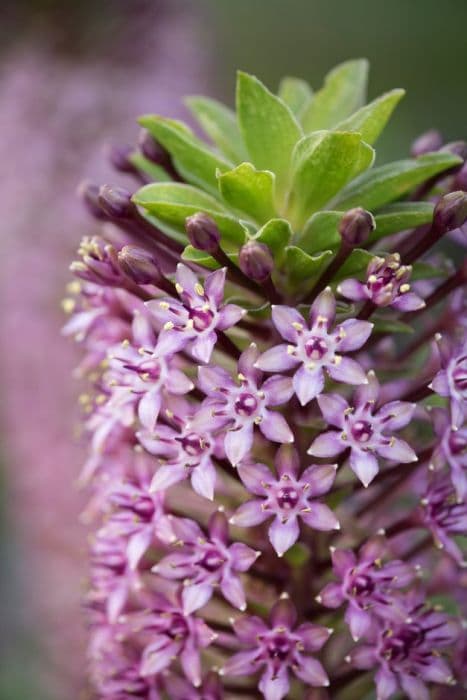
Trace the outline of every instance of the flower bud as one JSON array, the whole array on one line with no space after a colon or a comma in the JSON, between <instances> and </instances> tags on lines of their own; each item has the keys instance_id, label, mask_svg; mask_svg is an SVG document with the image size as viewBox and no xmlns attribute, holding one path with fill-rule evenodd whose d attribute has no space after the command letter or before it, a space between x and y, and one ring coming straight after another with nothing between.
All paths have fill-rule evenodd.
<instances>
[{"instance_id":1,"label":"flower bud","mask_svg":"<svg viewBox=\"0 0 467 700\"><path fill-rule=\"evenodd\" d=\"M438 232L442 234L461 227L467 219L467 193L462 191L455 191L447 194L440 198L435 207L433 221L433 225Z\"/></svg>"},{"instance_id":2,"label":"flower bud","mask_svg":"<svg viewBox=\"0 0 467 700\"><path fill-rule=\"evenodd\" d=\"M107 185L100 186L98 197L98 201L104 212L113 218L127 218L131 216L134 210L134 206L131 200L131 193L125 189L117 186Z\"/></svg>"},{"instance_id":3,"label":"flower bud","mask_svg":"<svg viewBox=\"0 0 467 700\"><path fill-rule=\"evenodd\" d=\"M451 142L442 147L440 150L444 152L448 152L454 155L458 156L464 160L467 160L467 141L454 141L456 142Z\"/></svg>"},{"instance_id":4,"label":"flower bud","mask_svg":"<svg viewBox=\"0 0 467 700\"><path fill-rule=\"evenodd\" d=\"M339 232L342 239L347 245L352 246L360 245L366 242L370 234L376 227L373 215L369 212L361 208L355 208L346 212L339 223Z\"/></svg>"},{"instance_id":5,"label":"flower bud","mask_svg":"<svg viewBox=\"0 0 467 700\"><path fill-rule=\"evenodd\" d=\"M442 135L439 131L432 129L421 134L413 143L411 149L411 156L416 157L428 153L437 151L442 147L443 143Z\"/></svg>"},{"instance_id":6,"label":"flower bud","mask_svg":"<svg viewBox=\"0 0 467 700\"><path fill-rule=\"evenodd\" d=\"M165 148L156 140L153 137L148 131L143 129L140 132L138 140L139 146L142 153L148 160L162 167L166 168L171 166L171 159L169 154Z\"/></svg>"},{"instance_id":7,"label":"flower bud","mask_svg":"<svg viewBox=\"0 0 467 700\"><path fill-rule=\"evenodd\" d=\"M127 145L110 145L107 150L109 160L112 166L118 171L124 173L133 174L138 171L131 162L130 157L134 150L133 146Z\"/></svg>"},{"instance_id":8,"label":"flower bud","mask_svg":"<svg viewBox=\"0 0 467 700\"><path fill-rule=\"evenodd\" d=\"M161 277L161 273L159 265L154 255L148 251L133 245L125 245L118 254L118 260L123 271L137 284L157 284Z\"/></svg>"},{"instance_id":9,"label":"flower bud","mask_svg":"<svg viewBox=\"0 0 467 700\"><path fill-rule=\"evenodd\" d=\"M103 210L99 202L99 192L100 188L99 186L88 181L83 181L78 187L78 194L91 214L97 219L102 220L107 220L107 215Z\"/></svg>"},{"instance_id":10,"label":"flower bud","mask_svg":"<svg viewBox=\"0 0 467 700\"><path fill-rule=\"evenodd\" d=\"M246 276L256 282L265 282L270 276L274 267L274 261L269 247L265 244L255 241L250 241L241 247L239 254L239 267Z\"/></svg>"},{"instance_id":11,"label":"flower bud","mask_svg":"<svg viewBox=\"0 0 467 700\"><path fill-rule=\"evenodd\" d=\"M199 212L186 218L185 225L186 231L191 244L194 248L211 253L215 252L219 248L220 233L216 223L212 218L202 212Z\"/></svg>"},{"instance_id":12,"label":"flower bud","mask_svg":"<svg viewBox=\"0 0 467 700\"><path fill-rule=\"evenodd\" d=\"M467 163L464 164L457 174L456 174L454 186L460 190L467 191Z\"/></svg>"}]
</instances>

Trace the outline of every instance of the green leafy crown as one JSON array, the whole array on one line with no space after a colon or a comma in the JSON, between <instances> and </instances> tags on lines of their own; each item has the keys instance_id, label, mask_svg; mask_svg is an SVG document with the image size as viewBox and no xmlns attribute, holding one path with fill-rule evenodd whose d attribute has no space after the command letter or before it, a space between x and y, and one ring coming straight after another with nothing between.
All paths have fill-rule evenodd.
<instances>
[{"instance_id":1,"label":"green leafy crown","mask_svg":"<svg viewBox=\"0 0 467 700\"><path fill-rule=\"evenodd\" d=\"M346 210L358 206L370 211L374 216L376 224L368 245L373 246L386 236L432 222L433 204L407 198L419 185L460 163L459 157L446 152L435 152L374 167L375 154L374 145L404 93L403 89L395 89L366 104L367 60L350 60L336 67L327 76L322 87L315 93L304 80L288 77L282 80L277 94L272 94L259 79L244 72L238 72L236 92L236 113L214 99L198 96L187 98L187 106L211 142L211 147L182 122L155 115L145 115L138 120L170 154L176 169L186 183L171 181L166 172L139 154L133 154L133 164L157 181L141 188L134 196L135 203L142 208L146 217L175 239L186 243L185 219L194 213L203 212L215 220L221 234L221 247L235 263L241 245L252 239L269 245L275 261L274 282L283 291L306 293L332 259L340 243L338 224ZM375 253L356 247L333 281L361 274ZM186 244L183 258L212 268L219 264L206 253ZM424 264L424 276L430 274Z\"/></svg>"}]
</instances>

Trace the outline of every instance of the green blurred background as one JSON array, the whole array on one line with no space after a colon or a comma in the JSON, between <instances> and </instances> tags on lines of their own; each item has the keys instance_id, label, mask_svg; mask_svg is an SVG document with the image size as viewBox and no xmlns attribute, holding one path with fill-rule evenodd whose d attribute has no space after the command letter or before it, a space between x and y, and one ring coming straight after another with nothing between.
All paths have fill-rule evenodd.
<instances>
[{"instance_id":1,"label":"green blurred background","mask_svg":"<svg viewBox=\"0 0 467 700\"><path fill-rule=\"evenodd\" d=\"M306 79L317 89L327 70L340 61L353 57L367 57L372 65L370 77L370 98L388 89L404 86L408 93L379 144L378 155L380 160L405 156L412 140L423 131L436 126L449 141L467 137L467 91L467 0L351 0L195 0L191 2L152 0L163 11L166 5L176 6L181 19L185 13L196 17L189 40L196 43L204 56L209 93L232 104L236 67L256 74L273 89L284 74L295 75ZM79 2L62 0L1 0L0 52L6 55L22 45L46 44L55 62L105 61L107 47L116 41L125 41L127 15L140 6L139 0L83 0ZM47 693L36 686L34 670L41 662L40 633L29 630L27 611L30 601L24 599L21 580L31 575L16 534L15 517L22 517L17 509L9 507L8 484L5 476L2 492L0 522L0 614L2 621L3 666L0 672L0 700L47 699ZM140 49L137 41L130 46L125 60L138 62ZM76 169L76 182L81 177L79 160L71 166ZM80 233L68 232L77 240ZM142 70L151 71L146 62ZM106 136L102 122L102 141Z\"/></svg>"}]
</instances>

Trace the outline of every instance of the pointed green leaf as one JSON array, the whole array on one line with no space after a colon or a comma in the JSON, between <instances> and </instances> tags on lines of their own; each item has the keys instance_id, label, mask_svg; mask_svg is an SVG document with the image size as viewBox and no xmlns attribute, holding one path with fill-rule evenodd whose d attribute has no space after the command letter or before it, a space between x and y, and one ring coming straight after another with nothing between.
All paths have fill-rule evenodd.
<instances>
[{"instance_id":1,"label":"pointed green leaf","mask_svg":"<svg viewBox=\"0 0 467 700\"><path fill-rule=\"evenodd\" d=\"M242 245L245 241L247 230L238 220L228 215L220 202L209 195L191 186L180 183L153 183L145 186L135 193L133 200L137 205L141 206L156 219L169 226L178 233L185 234L185 221L187 217L200 211L206 213L216 221L222 236L221 242L223 247L231 245Z\"/></svg>"},{"instance_id":2,"label":"pointed green leaf","mask_svg":"<svg viewBox=\"0 0 467 700\"><path fill-rule=\"evenodd\" d=\"M352 277L360 277L367 267L369 263L375 256L374 254L364 249L355 248L333 278L333 284L345 279Z\"/></svg>"},{"instance_id":3,"label":"pointed green leaf","mask_svg":"<svg viewBox=\"0 0 467 700\"><path fill-rule=\"evenodd\" d=\"M401 89L395 89L379 97L367 105L360 109L348 118L339 123L336 128L343 131L355 131L360 133L363 141L371 145L373 145L385 127L393 111L406 92Z\"/></svg>"},{"instance_id":4,"label":"pointed green leaf","mask_svg":"<svg viewBox=\"0 0 467 700\"><path fill-rule=\"evenodd\" d=\"M197 188L184 183L168 182L163 183L151 183L140 188L133 196L133 200L139 205L148 208L146 205L150 205L158 202L197 206L202 209L227 213L223 204L217 199Z\"/></svg>"},{"instance_id":5,"label":"pointed green leaf","mask_svg":"<svg viewBox=\"0 0 467 700\"><path fill-rule=\"evenodd\" d=\"M139 123L151 133L171 154L176 168L181 175L189 182L200 186L217 195L217 185L216 170L224 171L231 169L232 163L216 155L199 139L194 136L186 127L182 128L179 122L161 117L149 115L140 118Z\"/></svg>"},{"instance_id":6,"label":"pointed green leaf","mask_svg":"<svg viewBox=\"0 0 467 700\"><path fill-rule=\"evenodd\" d=\"M245 213L260 224L275 216L274 193L275 175L269 171L256 170L251 163L243 163L234 169L219 175L218 179L220 192L224 200L235 209Z\"/></svg>"},{"instance_id":7,"label":"pointed green leaf","mask_svg":"<svg viewBox=\"0 0 467 700\"><path fill-rule=\"evenodd\" d=\"M230 109L221 103L213 99L200 96L192 96L185 100L186 104L205 132L212 141L227 158L235 163L247 160L247 152L242 139L238 126L235 113Z\"/></svg>"},{"instance_id":8,"label":"pointed green leaf","mask_svg":"<svg viewBox=\"0 0 467 700\"><path fill-rule=\"evenodd\" d=\"M348 209L352 207L359 206L369 210L374 210L401 197L409 192L415 187L432 177L462 162L459 157L448 153L437 152L423 155L417 158L398 161L375 168L363 174L352 182L339 194L334 203L340 209Z\"/></svg>"},{"instance_id":9,"label":"pointed green leaf","mask_svg":"<svg viewBox=\"0 0 467 700\"><path fill-rule=\"evenodd\" d=\"M374 324L373 333L400 333L409 334L414 333L414 328L411 326L403 322L396 319L379 318L376 316L372 316L371 320Z\"/></svg>"},{"instance_id":10,"label":"pointed green leaf","mask_svg":"<svg viewBox=\"0 0 467 700\"><path fill-rule=\"evenodd\" d=\"M240 130L253 163L258 169L271 170L276 174L276 194L279 198L283 195L288 182L293 148L302 135L301 128L289 108L281 99L274 95L256 78L243 72L239 72L237 82L237 112Z\"/></svg>"},{"instance_id":11,"label":"pointed green leaf","mask_svg":"<svg viewBox=\"0 0 467 700\"><path fill-rule=\"evenodd\" d=\"M372 164L374 157L374 150L362 141L359 134L353 132L319 131L304 137L296 146L293 156L294 171L292 188L289 199L288 215L296 228L300 228L311 214L322 207L344 187L354 177Z\"/></svg>"},{"instance_id":12,"label":"pointed green leaf","mask_svg":"<svg viewBox=\"0 0 467 700\"><path fill-rule=\"evenodd\" d=\"M329 262L333 254L330 250L324 251L315 256L311 256L296 246L288 246L285 251L286 255L285 270L290 281L296 286L301 284L301 290L306 291L314 285L316 280L319 275Z\"/></svg>"},{"instance_id":13,"label":"pointed green leaf","mask_svg":"<svg viewBox=\"0 0 467 700\"><path fill-rule=\"evenodd\" d=\"M450 273L446 265L445 267L435 266L424 262L418 261L413 264L410 282L422 279L426 279L437 278L445 276Z\"/></svg>"},{"instance_id":14,"label":"pointed green leaf","mask_svg":"<svg viewBox=\"0 0 467 700\"><path fill-rule=\"evenodd\" d=\"M182 254L182 259L188 261L193 262L209 269L213 270L219 268L220 266L218 262L205 252L197 249L190 245L187 245L184 250Z\"/></svg>"},{"instance_id":15,"label":"pointed green leaf","mask_svg":"<svg viewBox=\"0 0 467 700\"><path fill-rule=\"evenodd\" d=\"M165 169L146 158L139 152L137 150L129 156L129 161L140 171L146 174L155 182L171 182L172 179Z\"/></svg>"},{"instance_id":16,"label":"pointed green leaf","mask_svg":"<svg viewBox=\"0 0 467 700\"><path fill-rule=\"evenodd\" d=\"M434 205L429 202L398 202L393 204L388 205L379 211L375 218L376 227L370 237L369 242L373 243L389 235L430 223L432 221Z\"/></svg>"},{"instance_id":17,"label":"pointed green leaf","mask_svg":"<svg viewBox=\"0 0 467 700\"><path fill-rule=\"evenodd\" d=\"M365 103L368 72L368 62L365 58L345 62L334 68L325 78L324 86L314 96L310 104L302 116L301 120L303 128L306 133L323 129L331 129L358 109Z\"/></svg>"},{"instance_id":18,"label":"pointed green leaf","mask_svg":"<svg viewBox=\"0 0 467 700\"><path fill-rule=\"evenodd\" d=\"M279 87L278 95L289 107L298 118L300 115L310 102L312 98L312 91L307 82L301 79L293 77L286 77L281 80Z\"/></svg>"},{"instance_id":19,"label":"pointed green leaf","mask_svg":"<svg viewBox=\"0 0 467 700\"><path fill-rule=\"evenodd\" d=\"M271 219L261 228L253 238L258 241L267 245L270 249L276 261L280 264L283 258L286 246L288 245L292 235L292 231L289 222L283 219Z\"/></svg>"},{"instance_id":20,"label":"pointed green leaf","mask_svg":"<svg viewBox=\"0 0 467 700\"><path fill-rule=\"evenodd\" d=\"M341 211L322 211L314 213L306 223L301 234L296 240L296 244L306 252L310 254L314 254L320 251L328 249L334 249L339 246L341 239L338 230L338 225L345 212Z\"/></svg>"}]
</instances>

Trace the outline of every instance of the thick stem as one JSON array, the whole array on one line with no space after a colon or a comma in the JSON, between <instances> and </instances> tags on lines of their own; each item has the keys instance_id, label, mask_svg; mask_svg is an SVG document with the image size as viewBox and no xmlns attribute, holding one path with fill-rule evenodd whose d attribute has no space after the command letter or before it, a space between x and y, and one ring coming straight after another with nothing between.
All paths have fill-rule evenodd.
<instances>
[{"instance_id":1,"label":"thick stem","mask_svg":"<svg viewBox=\"0 0 467 700\"><path fill-rule=\"evenodd\" d=\"M308 304L312 303L317 296L327 287L349 256L353 249L344 241L342 241L339 250L329 265L323 272L310 292L306 295L301 303Z\"/></svg>"},{"instance_id":2,"label":"thick stem","mask_svg":"<svg viewBox=\"0 0 467 700\"><path fill-rule=\"evenodd\" d=\"M465 284L467 276L467 264L464 265L434 290L425 300L425 306L418 310L408 313L404 315L404 321L408 321L422 314L437 304L453 291L462 285Z\"/></svg>"}]
</instances>

